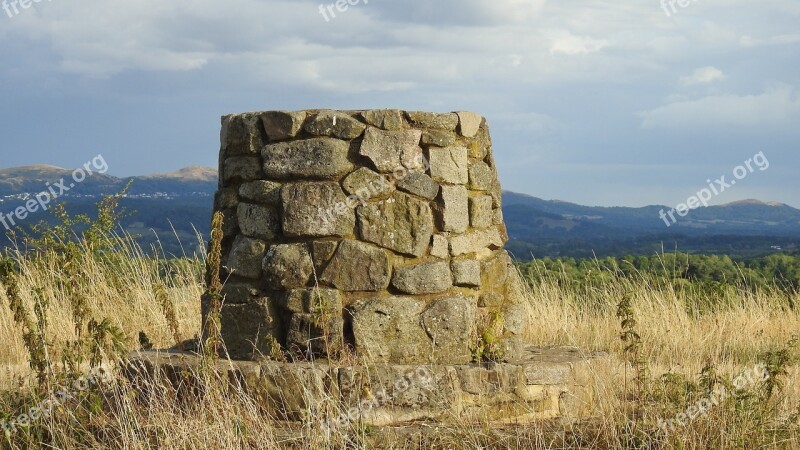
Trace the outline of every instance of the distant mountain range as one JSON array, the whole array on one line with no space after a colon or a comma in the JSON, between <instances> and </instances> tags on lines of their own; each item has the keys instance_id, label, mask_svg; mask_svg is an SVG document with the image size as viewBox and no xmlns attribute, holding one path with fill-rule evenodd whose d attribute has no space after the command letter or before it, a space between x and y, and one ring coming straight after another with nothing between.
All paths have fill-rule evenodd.
<instances>
[{"instance_id":1,"label":"distant mountain range","mask_svg":"<svg viewBox=\"0 0 800 450\"><path fill-rule=\"evenodd\" d=\"M621 207L590 207L555 200L547 201L532 196L504 191L504 214L512 241L509 246L517 257L570 256L576 257L637 255L678 249L685 252L723 254L742 257L759 256L779 251L796 251L800 246L800 210L781 203L747 200L692 210L685 218L675 215L676 223L668 219L669 225L659 216L662 209L665 213L671 209L665 206L648 206L639 208Z\"/></svg>"},{"instance_id":2,"label":"distant mountain range","mask_svg":"<svg viewBox=\"0 0 800 450\"><path fill-rule=\"evenodd\" d=\"M662 249L746 257L800 249L800 211L785 204L748 200L694 210L668 227L659 215L660 210L669 211L666 206L628 207L592 207L554 200L549 201L523 194L504 192L504 213L511 240L508 248L520 259L550 256L591 257L651 254ZM197 235L207 236L217 182L216 169L193 166L171 173L122 178L101 174L94 174L72 188L61 198L71 212L90 213L102 195L117 193L129 185L128 194L120 203L131 214L122 222L125 230L139 236L144 245L156 244L173 254L193 251L198 245ZM0 213L8 213L58 180L72 181L72 171L53 166L39 165L0 170ZM49 215L39 213L25 223L47 219Z\"/></svg>"}]
</instances>

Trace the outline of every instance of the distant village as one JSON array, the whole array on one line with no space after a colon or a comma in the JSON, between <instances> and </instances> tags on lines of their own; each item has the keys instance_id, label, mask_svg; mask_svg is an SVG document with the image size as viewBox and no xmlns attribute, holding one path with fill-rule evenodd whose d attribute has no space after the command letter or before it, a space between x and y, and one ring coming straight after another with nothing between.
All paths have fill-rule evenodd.
<instances>
[{"instance_id":1,"label":"distant village","mask_svg":"<svg viewBox=\"0 0 800 450\"><path fill-rule=\"evenodd\" d=\"M122 195L123 198L136 199L146 199L169 200L185 197L212 197L211 193L195 191L196 192L180 193L156 192L133 194L126 194ZM0 196L0 204L7 202L23 202L32 199L35 193L20 193L18 194ZM87 199L99 198L101 196L94 194L65 193L62 198Z\"/></svg>"}]
</instances>

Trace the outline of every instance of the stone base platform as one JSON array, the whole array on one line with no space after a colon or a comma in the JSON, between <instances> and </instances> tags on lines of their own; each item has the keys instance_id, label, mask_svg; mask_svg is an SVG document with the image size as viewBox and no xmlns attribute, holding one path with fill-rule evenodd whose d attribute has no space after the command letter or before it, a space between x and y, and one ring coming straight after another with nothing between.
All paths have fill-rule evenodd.
<instances>
[{"instance_id":1,"label":"stone base platform","mask_svg":"<svg viewBox=\"0 0 800 450\"><path fill-rule=\"evenodd\" d=\"M218 361L217 373L223 374L232 389L241 389L278 420L307 422L331 430L353 422L375 426L382 426L419 421L477 420L513 424L549 419L573 421L589 417L595 401L593 367L608 358L604 353L585 354L575 348L563 347L540 348L529 347L516 359L510 362L461 365L344 365L325 362L304 362L294 363L238 361ZM146 378L169 383L180 392L192 388L195 393L200 391L197 374L201 367L201 360L197 355L170 351L148 351L132 354L123 372L135 384Z\"/></svg>"}]
</instances>

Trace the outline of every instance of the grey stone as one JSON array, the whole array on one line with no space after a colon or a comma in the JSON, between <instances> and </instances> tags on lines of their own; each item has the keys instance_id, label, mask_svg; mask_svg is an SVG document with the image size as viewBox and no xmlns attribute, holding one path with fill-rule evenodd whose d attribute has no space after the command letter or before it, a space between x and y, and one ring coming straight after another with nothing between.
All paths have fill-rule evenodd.
<instances>
[{"instance_id":1,"label":"grey stone","mask_svg":"<svg viewBox=\"0 0 800 450\"><path fill-rule=\"evenodd\" d=\"M215 195L214 207L216 211L237 207L239 201L236 190L231 188L224 188L217 191Z\"/></svg>"},{"instance_id":2,"label":"grey stone","mask_svg":"<svg viewBox=\"0 0 800 450\"><path fill-rule=\"evenodd\" d=\"M504 219L503 212L501 208L495 208L493 212L493 224L498 225L500 225L504 223Z\"/></svg>"},{"instance_id":3,"label":"grey stone","mask_svg":"<svg viewBox=\"0 0 800 450\"><path fill-rule=\"evenodd\" d=\"M227 267L232 271L234 275L246 278L255 279L261 278L262 270L262 262L266 249L266 243L262 241L246 237L239 235L235 240L230 254L228 260Z\"/></svg>"},{"instance_id":4,"label":"grey stone","mask_svg":"<svg viewBox=\"0 0 800 450\"><path fill-rule=\"evenodd\" d=\"M278 111L270 111L262 114L261 119L267 135L271 141L275 141L287 139L295 137L302 127L307 113L303 111L296 112Z\"/></svg>"},{"instance_id":5,"label":"grey stone","mask_svg":"<svg viewBox=\"0 0 800 450\"><path fill-rule=\"evenodd\" d=\"M223 287L221 292L224 298L224 303L235 304L240 304L249 303L258 299L264 297L264 293L258 289L255 288L249 284L238 282L228 282Z\"/></svg>"},{"instance_id":6,"label":"grey stone","mask_svg":"<svg viewBox=\"0 0 800 450\"><path fill-rule=\"evenodd\" d=\"M509 285L509 277L510 271L513 267L513 262L508 254L504 251L500 251L493 257L482 261L481 276L483 289L487 292L496 292L504 295L507 293Z\"/></svg>"},{"instance_id":7,"label":"grey stone","mask_svg":"<svg viewBox=\"0 0 800 450\"><path fill-rule=\"evenodd\" d=\"M425 130L422 134L421 143L424 145L434 145L440 147L446 147L454 145L457 139L455 133L441 130Z\"/></svg>"},{"instance_id":8,"label":"grey stone","mask_svg":"<svg viewBox=\"0 0 800 450\"><path fill-rule=\"evenodd\" d=\"M433 343L420 325L420 316L426 306L423 302L412 297L389 297L363 300L354 305L351 311L353 332L356 352L374 363L386 362L397 363L417 363L429 361Z\"/></svg>"},{"instance_id":9,"label":"grey stone","mask_svg":"<svg viewBox=\"0 0 800 450\"><path fill-rule=\"evenodd\" d=\"M505 296L499 293L495 292L483 292L480 296L478 306L482 308L494 308L501 307L505 302Z\"/></svg>"},{"instance_id":10,"label":"grey stone","mask_svg":"<svg viewBox=\"0 0 800 450\"><path fill-rule=\"evenodd\" d=\"M315 139L299 140L266 145L262 151L262 155L264 163L264 172L268 177L280 180L285 180L299 178L322 179L339 178L352 170L353 166L348 159L349 146L347 142L330 138L313 138Z\"/></svg>"},{"instance_id":11,"label":"grey stone","mask_svg":"<svg viewBox=\"0 0 800 450\"><path fill-rule=\"evenodd\" d=\"M233 208L223 209L214 212L221 212L223 215L223 225L222 229L223 233L223 237L230 237L235 236L239 233L239 229L237 213L237 208Z\"/></svg>"},{"instance_id":12,"label":"grey stone","mask_svg":"<svg viewBox=\"0 0 800 450\"><path fill-rule=\"evenodd\" d=\"M409 174L397 182L397 188L403 191L431 200L435 199L438 194L440 186L427 175L419 172L410 172Z\"/></svg>"},{"instance_id":13,"label":"grey stone","mask_svg":"<svg viewBox=\"0 0 800 450\"><path fill-rule=\"evenodd\" d=\"M469 185L470 189L484 191L489 191L491 190L496 179L495 174L488 165L483 162L476 162L469 165Z\"/></svg>"},{"instance_id":14,"label":"grey stone","mask_svg":"<svg viewBox=\"0 0 800 450\"><path fill-rule=\"evenodd\" d=\"M493 224L493 219L492 200L491 196L484 195L482 196L471 197L469 200L470 220L473 227L478 228L487 228Z\"/></svg>"},{"instance_id":15,"label":"grey stone","mask_svg":"<svg viewBox=\"0 0 800 450\"><path fill-rule=\"evenodd\" d=\"M240 203L237 212L238 221L240 230L245 236L258 238L265 240L274 240L280 235L280 215L277 210L271 207L244 203Z\"/></svg>"},{"instance_id":16,"label":"grey stone","mask_svg":"<svg viewBox=\"0 0 800 450\"><path fill-rule=\"evenodd\" d=\"M405 128L406 124L401 110L369 110L362 112L362 116L367 123L373 126L386 130L400 130Z\"/></svg>"},{"instance_id":17,"label":"grey stone","mask_svg":"<svg viewBox=\"0 0 800 450\"><path fill-rule=\"evenodd\" d=\"M467 145L469 152L469 157L478 160L484 160L491 150L492 145L491 142L491 138L487 127L482 127L474 138L470 138Z\"/></svg>"},{"instance_id":18,"label":"grey stone","mask_svg":"<svg viewBox=\"0 0 800 450\"><path fill-rule=\"evenodd\" d=\"M422 128L439 129L451 131L455 131L458 125L459 121L458 115L454 113L445 113L443 114L427 112L406 112L410 122L415 126Z\"/></svg>"},{"instance_id":19,"label":"grey stone","mask_svg":"<svg viewBox=\"0 0 800 450\"><path fill-rule=\"evenodd\" d=\"M339 111L322 111L308 120L303 128L310 134L317 136L329 136L344 139L352 139L356 138L362 134L367 126L349 115Z\"/></svg>"},{"instance_id":20,"label":"grey stone","mask_svg":"<svg viewBox=\"0 0 800 450\"><path fill-rule=\"evenodd\" d=\"M493 204L493 208L502 208L502 189L499 181L495 181L492 186L488 193L492 196Z\"/></svg>"},{"instance_id":21,"label":"grey stone","mask_svg":"<svg viewBox=\"0 0 800 450\"><path fill-rule=\"evenodd\" d=\"M446 236L436 234L433 237L431 251L431 256L442 259L447 259L450 255L449 246L449 242Z\"/></svg>"},{"instance_id":22,"label":"grey stone","mask_svg":"<svg viewBox=\"0 0 800 450\"><path fill-rule=\"evenodd\" d=\"M481 251L501 249L507 240L497 227L499 226L494 226L481 230L473 230L462 235L454 236L450 239L451 256L458 256L473 253L480 253Z\"/></svg>"},{"instance_id":23,"label":"grey stone","mask_svg":"<svg viewBox=\"0 0 800 450\"><path fill-rule=\"evenodd\" d=\"M225 185L229 185L235 182L244 182L256 180L263 178L263 174L259 157L241 156L228 158L224 161L223 168L223 181Z\"/></svg>"},{"instance_id":24,"label":"grey stone","mask_svg":"<svg viewBox=\"0 0 800 450\"><path fill-rule=\"evenodd\" d=\"M324 283L328 283L345 292L366 291L378 291L385 290L390 283L392 262L390 255L384 250L362 242L350 240L345 240L339 246L333 258L323 273L321 279Z\"/></svg>"},{"instance_id":25,"label":"grey stone","mask_svg":"<svg viewBox=\"0 0 800 450\"><path fill-rule=\"evenodd\" d=\"M454 284L458 286L473 287L479 287L481 283L481 266L479 261L475 260L458 260L451 263Z\"/></svg>"},{"instance_id":26,"label":"grey stone","mask_svg":"<svg viewBox=\"0 0 800 450\"><path fill-rule=\"evenodd\" d=\"M422 157L422 150L419 146L422 132L418 130L386 131L372 127L368 127L360 149L360 155L367 157L374 165L379 172L390 173L403 168L411 168L419 165L419 161Z\"/></svg>"},{"instance_id":27,"label":"grey stone","mask_svg":"<svg viewBox=\"0 0 800 450\"><path fill-rule=\"evenodd\" d=\"M451 186L443 185L441 188L440 198L437 207L439 226L442 231L461 233L465 232L469 226L468 197L468 192L464 186Z\"/></svg>"},{"instance_id":28,"label":"grey stone","mask_svg":"<svg viewBox=\"0 0 800 450\"><path fill-rule=\"evenodd\" d=\"M276 182L260 180L242 184L239 189L239 195L243 200L270 205L280 205L280 192L282 185Z\"/></svg>"},{"instance_id":29,"label":"grey stone","mask_svg":"<svg viewBox=\"0 0 800 450\"><path fill-rule=\"evenodd\" d=\"M222 117L222 124L220 137L222 149L221 154L226 157L237 156L258 155L260 150L266 143L266 136L261 125L258 113L240 114L230 115Z\"/></svg>"},{"instance_id":30,"label":"grey stone","mask_svg":"<svg viewBox=\"0 0 800 450\"><path fill-rule=\"evenodd\" d=\"M433 180L440 183L457 184L465 185L469 182L468 171L468 164L467 149L464 147L449 147L445 148L429 148L430 173Z\"/></svg>"},{"instance_id":31,"label":"grey stone","mask_svg":"<svg viewBox=\"0 0 800 450\"><path fill-rule=\"evenodd\" d=\"M321 274L332 258L339 244L339 241L314 241L312 244L312 258L314 262L315 270L317 275Z\"/></svg>"},{"instance_id":32,"label":"grey stone","mask_svg":"<svg viewBox=\"0 0 800 450\"><path fill-rule=\"evenodd\" d=\"M259 406L266 409L265 414L270 417L299 421L310 420L309 412L321 410L329 399L331 394L327 388L331 374L331 368L300 364L267 363L260 367L258 378L252 384L252 389L258 392Z\"/></svg>"},{"instance_id":33,"label":"grey stone","mask_svg":"<svg viewBox=\"0 0 800 450\"><path fill-rule=\"evenodd\" d=\"M473 338L477 335L476 319L477 311L476 305L473 299L461 297L439 299L421 314L421 321L425 331L433 342L434 347L433 351L435 360L445 360L454 364L460 363L465 364L472 361L471 343Z\"/></svg>"},{"instance_id":34,"label":"grey stone","mask_svg":"<svg viewBox=\"0 0 800 450\"><path fill-rule=\"evenodd\" d=\"M293 313L302 314L317 314L340 315L343 307L340 291L334 289L316 288L308 289L295 289L288 292L284 305L284 308Z\"/></svg>"},{"instance_id":35,"label":"grey stone","mask_svg":"<svg viewBox=\"0 0 800 450\"><path fill-rule=\"evenodd\" d=\"M283 227L284 235L292 237L303 237L348 236L352 234L355 226L355 213L348 205L345 196L338 183L332 182L320 182L318 183L295 183L286 185L282 190L283 218Z\"/></svg>"},{"instance_id":36,"label":"grey stone","mask_svg":"<svg viewBox=\"0 0 800 450\"><path fill-rule=\"evenodd\" d=\"M392 280L392 284L395 288L404 293L416 295L421 294L430 294L443 292L452 287L452 276L448 264L444 262L435 262L406 267L396 268Z\"/></svg>"},{"instance_id":37,"label":"grey stone","mask_svg":"<svg viewBox=\"0 0 800 450\"><path fill-rule=\"evenodd\" d=\"M387 181L386 177L365 167L363 167L348 175L342 183L346 193L357 196L358 200L365 202L372 199L384 198L395 191L395 187Z\"/></svg>"},{"instance_id":38,"label":"grey stone","mask_svg":"<svg viewBox=\"0 0 800 450\"><path fill-rule=\"evenodd\" d=\"M260 359L271 354L272 348L271 344L282 339L282 330L278 312L274 301L269 296L246 304L224 304L221 311L221 330L222 338L225 344L225 349L233 359Z\"/></svg>"},{"instance_id":39,"label":"grey stone","mask_svg":"<svg viewBox=\"0 0 800 450\"><path fill-rule=\"evenodd\" d=\"M337 355L343 348L343 320L340 313L335 316L321 316L313 314L292 314L287 335L287 346L290 351L320 356Z\"/></svg>"},{"instance_id":40,"label":"grey stone","mask_svg":"<svg viewBox=\"0 0 800 450\"><path fill-rule=\"evenodd\" d=\"M363 240L374 243L397 252L413 256L422 256L427 249L434 229L432 212L430 207L427 203L405 194L395 192L390 199L357 207L358 225L359 233Z\"/></svg>"},{"instance_id":41,"label":"grey stone","mask_svg":"<svg viewBox=\"0 0 800 450\"><path fill-rule=\"evenodd\" d=\"M471 138L476 136L479 130L483 120L483 117L473 112L462 112L457 112L459 119L459 131L462 136Z\"/></svg>"},{"instance_id":42,"label":"grey stone","mask_svg":"<svg viewBox=\"0 0 800 450\"><path fill-rule=\"evenodd\" d=\"M512 335L519 336L523 334L528 321L528 312L525 305L522 303L511 302L506 305L503 311L504 321L504 332Z\"/></svg>"},{"instance_id":43,"label":"grey stone","mask_svg":"<svg viewBox=\"0 0 800 450\"><path fill-rule=\"evenodd\" d=\"M413 420L414 415L435 417L439 414L430 412L448 410L461 401L457 384L453 382L450 367L438 366L373 365L368 367L360 366L340 367L339 372L339 387L344 410L356 407L366 420L375 417L386 416L389 411L402 411L403 420ZM374 394L369 403L370 408L365 408L364 392L370 392ZM357 420L363 419L360 415Z\"/></svg>"},{"instance_id":44,"label":"grey stone","mask_svg":"<svg viewBox=\"0 0 800 450\"><path fill-rule=\"evenodd\" d=\"M311 256L305 244L278 244L270 247L263 261L264 280L268 289L273 290L302 288L307 286L313 273L314 268Z\"/></svg>"}]
</instances>

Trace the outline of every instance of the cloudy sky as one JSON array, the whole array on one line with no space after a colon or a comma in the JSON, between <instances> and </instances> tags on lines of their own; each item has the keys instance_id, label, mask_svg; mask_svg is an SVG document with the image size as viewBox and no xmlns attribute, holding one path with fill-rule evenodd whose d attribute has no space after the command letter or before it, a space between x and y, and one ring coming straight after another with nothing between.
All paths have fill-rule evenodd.
<instances>
[{"instance_id":1,"label":"cloudy sky","mask_svg":"<svg viewBox=\"0 0 800 450\"><path fill-rule=\"evenodd\" d=\"M0 168L43 163L75 168L101 152L116 176L170 171L189 165L216 165L221 114L272 109L337 108L392 108L439 111L474 110L488 117L504 188L541 197L594 205L677 204L723 174L730 180L735 167L762 150L770 164L766 171L757 170L713 201L721 203L749 197L800 205L800 4L797 0L696 0L684 7L645 0L351 0L347 11L321 14L318 0L41 0L26 10L7 0L8 11L0 10L0 150Z\"/></svg>"}]
</instances>

